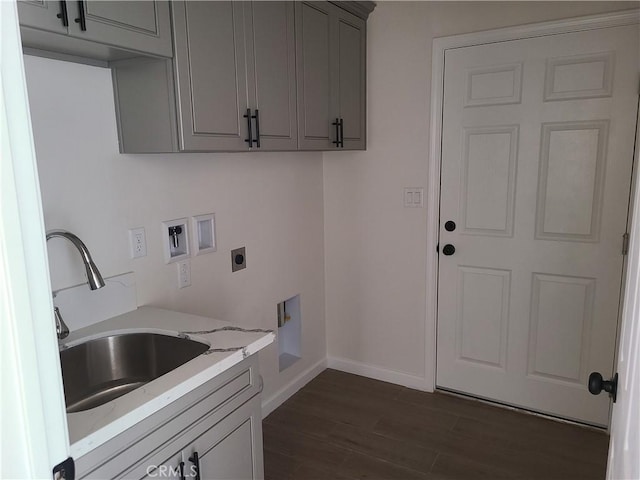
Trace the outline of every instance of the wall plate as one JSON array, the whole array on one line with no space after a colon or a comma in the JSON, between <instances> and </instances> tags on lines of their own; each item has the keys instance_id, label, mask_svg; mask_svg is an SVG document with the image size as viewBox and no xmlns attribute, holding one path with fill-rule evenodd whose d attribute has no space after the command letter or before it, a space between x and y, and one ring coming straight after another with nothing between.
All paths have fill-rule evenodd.
<instances>
[{"instance_id":1,"label":"wall plate","mask_svg":"<svg viewBox=\"0 0 640 480\"><path fill-rule=\"evenodd\" d=\"M246 251L245 247L241 247L231 251L232 269L232 273L246 268Z\"/></svg>"}]
</instances>

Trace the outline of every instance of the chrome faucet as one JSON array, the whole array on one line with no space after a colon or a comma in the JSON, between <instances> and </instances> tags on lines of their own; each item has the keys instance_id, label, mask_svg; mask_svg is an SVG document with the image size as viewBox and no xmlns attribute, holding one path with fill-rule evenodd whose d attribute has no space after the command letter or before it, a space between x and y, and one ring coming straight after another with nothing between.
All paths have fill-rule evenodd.
<instances>
[{"instance_id":1,"label":"chrome faucet","mask_svg":"<svg viewBox=\"0 0 640 480\"><path fill-rule=\"evenodd\" d=\"M93 261L89 251L84 243L73 233L63 230L52 230L46 233L46 240L48 241L55 237L60 237L69 240L76 248L80 252L85 269L90 290L96 290L105 286L102 276ZM63 319L58 307L54 307L54 316L56 324L56 331L59 339L65 339L69 334L69 330Z\"/></svg>"}]
</instances>

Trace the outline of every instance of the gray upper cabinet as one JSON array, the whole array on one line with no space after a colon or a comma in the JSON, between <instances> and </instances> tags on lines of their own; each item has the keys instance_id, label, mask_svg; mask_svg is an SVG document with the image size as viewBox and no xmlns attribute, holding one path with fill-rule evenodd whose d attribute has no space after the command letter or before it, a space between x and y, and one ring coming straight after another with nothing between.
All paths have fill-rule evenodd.
<instances>
[{"instance_id":1,"label":"gray upper cabinet","mask_svg":"<svg viewBox=\"0 0 640 480\"><path fill-rule=\"evenodd\" d=\"M18 7L23 43L27 47L105 60L110 60L135 56L126 52L135 52L168 57L172 57L171 28L168 1L81 1L19 0Z\"/></svg>"},{"instance_id":2,"label":"gray upper cabinet","mask_svg":"<svg viewBox=\"0 0 640 480\"><path fill-rule=\"evenodd\" d=\"M372 2L343 2L340 7L329 2L256 1L176 1L171 4L175 53L173 59L137 58L111 62L113 75L120 148L122 153L145 153L215 151L259 151L366 149L366 23L364 19L373 8Z\"/></svg>"},{"instance_id":3,"label":"gray upper cabinet","mask_svg":"<svg viewBox=\"0 0 640 480\"><path fill-rule=\"evenodd\" d=\"M297 150L296 80L295 63L294 7L292 2L257 1L244 3L244 15L246 27L247 51L248 91L249 104L254 108L257 122L261 150Z\"/></svg>"},{"instance_id":4,"label":"gray upper cabinet","mask_svg":"<svg viewBox=\"0 0 640 480\"><path fill-rule=\"evenodd\" d=\"M336 139L335 134L336 130L331 124L335 108L332 103L332 80L335 69L331 62L336 59L332 52L334 34L332 26L334 22L334 7L326 2L296 4L296 43L297 65L298 113L299 149L304 150L329 150Z\"/></svg>"},{"instance_id":5,"label":"gray upper cabinet","mask_svg":"<svg viewBox=\"0 0 640 480\"><path fill-rule=\"evenodd\" d=\"M299 148L303 150L366 149L366 21L330 3L322 2L304 2L296 5L296 35L299 137Z\"/></svg>"},{"instance_id":6,"label":"gray upper cabinet","mask_svg":"<svg viewBox=\"0 0 640 480\"><path fill-rule=\"evenodd\" d=\"M229 151L246 150L248 130L243 115L249 107L247 95L247 79L245 57L245 46L242 4L234 2L222 2L189 1L173 3L176 76L177 80L180 142L180 149L190 151Z\"/></svg>"},{"instance_id":7,"label":"gray upper cabinet","mask_svg":"<svg viewBox=\"0 0 640 480\"><path fill-rule=\"evenodd\" d=\"M112 63L121 152L126 153L147 153L177 151L297 150L297 134L295 70L294 2L177 1L172 3L175 54L173 62L144 59Z\"/></svg>"},{"instance_id":8,"label":"gray upper cabinet","mask_svg":"<svg viewBox=\"0 0 640 480\"><path fill-rule=\"evenodd\" d=\"M60 1L46 0L19 0L17 3L20 25L24 27L36 28L44 31L64 34L68 34L68 12L65 12L66 4Z\"/></svg>"},{"instance_id":9,"label":"gray upper cabinet","mask_svg":"<svg viewBox=\"0 0 640 480\"><path fill-rule=\"evenodd\" d=\"M336 115L341 121L341 149L366 150L366 25L363 20L343 10L338 9L337 35L338 51L338 85L337 94L334 99Z\"/></svg>"}]
</instances>

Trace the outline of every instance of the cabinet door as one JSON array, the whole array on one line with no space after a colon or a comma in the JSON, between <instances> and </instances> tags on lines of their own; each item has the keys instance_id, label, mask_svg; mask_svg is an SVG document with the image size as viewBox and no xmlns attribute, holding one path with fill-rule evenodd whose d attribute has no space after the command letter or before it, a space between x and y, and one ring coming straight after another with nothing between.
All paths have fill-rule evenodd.
<instances>
[{"instance_id":1,"label":"cabinet door","mask_svg":"<svg viewBox=\"0 0 640 480\"><path fill-rule=\"evenodd\" d=\"M18 0L17 5L20 25L33 28L57 33L66 34L68 29L63 23L62 14L63 16L63 2L50 0ZM58 14L62 18L57 18Z\"/></svg>"},{"instance_id":2,"label":"cabinet door","mask_svg":"<svg viewBox=\"0 0 640 480\"><path fill-rule=\"evenodd\" d=\"M227 1L195 1L179 2L175 1L173 7L176 73L179 108L179 125L180 149L190 151L232 151L247 150L247 120L242 117L248 107L246 77L242 3Z\"/></svg>"},{"instance_id":3,"label":"cabinet door","mask_svg":"<svg viewBox=\"0 0 640 480\"><path fill-rule=\"evenodd\" d=\"M253 480L264 479L263 464L261 411L259 397L255 398L244 405L213 427L200 437L189 447L184 452L185 458L193 458L194 451L198 453L199 457L200 479ZM186 462L191 467L192 462Z\"/></svg>"},{"instance_id":4,"label":"cabinet door","mask_svg":"<svg viewBox=\"0 0 640 480\"><path fill-rule=\"evenodd\" d=\"M332 58L331 52L334 40L332 40L335 7L328 3L322 2L296 3L296 48L298 99L298 126L299 146L300 150L327 150L335 147L332 143L335 139L335 128L331 124L335 119L331 99L332 93L331 80L334 69L331 64Z\"/></svg>"},{"instance_id":5,"label":"cabinet door","mask_svg":"<svg viewBox=\"0 0 640 480\"><path fill-rule=\"evenodd\" d=\"M336 103L337 116L341 118L343 123L343 149L366 149L366 143L366 25L365 21L341 9L337 9L338 20L337 25L337 37L338 49L337 58L339 74L337 76L338 92L334 99Z\"/></svg>"},{"instance_id":6,"label":"cabinet door","mask_svg":"<svg viewBox=\"0 0 640 480\"><path fill-rule=\"evenodd\" d=\"M85 0L76 2L68 1L69 21L69 35L80 38L110 45L168 57L172 57L171 32L169 6L168 1L89 1ZM82 13L83 9L87 29L83 30L80 21Z\"/></svg>"},{"instance_id":7,"label":"cabinet door","mask_svg":"<svg viewBox=\"0 0 640 480\"><path fill-rule=\"evenodd\" d=\"M294 10L293 2L277 1L244 2L247 49L248 91L249 105L259 111L260 150L297 150L296 94Z\"/></svg>"}]
</instances>

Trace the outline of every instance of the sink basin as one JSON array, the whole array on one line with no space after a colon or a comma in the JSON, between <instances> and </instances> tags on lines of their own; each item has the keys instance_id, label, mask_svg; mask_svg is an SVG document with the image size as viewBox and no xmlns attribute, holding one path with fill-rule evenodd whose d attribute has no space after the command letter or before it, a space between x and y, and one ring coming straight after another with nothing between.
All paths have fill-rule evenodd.
<instances>
[{"instance_id":1,"label":"sink basin","mask_svg":"<svg viewBox=\"0 0 640 480\"><path fill-rule=\"evenodd\" d=\"M175 369L208 350L209 346L203 343L188 339L153 333L133 333L108 336L88 341L60 352L67 413L78 412L96 407L119 397Z\"/></svg>"}]
</instances>

